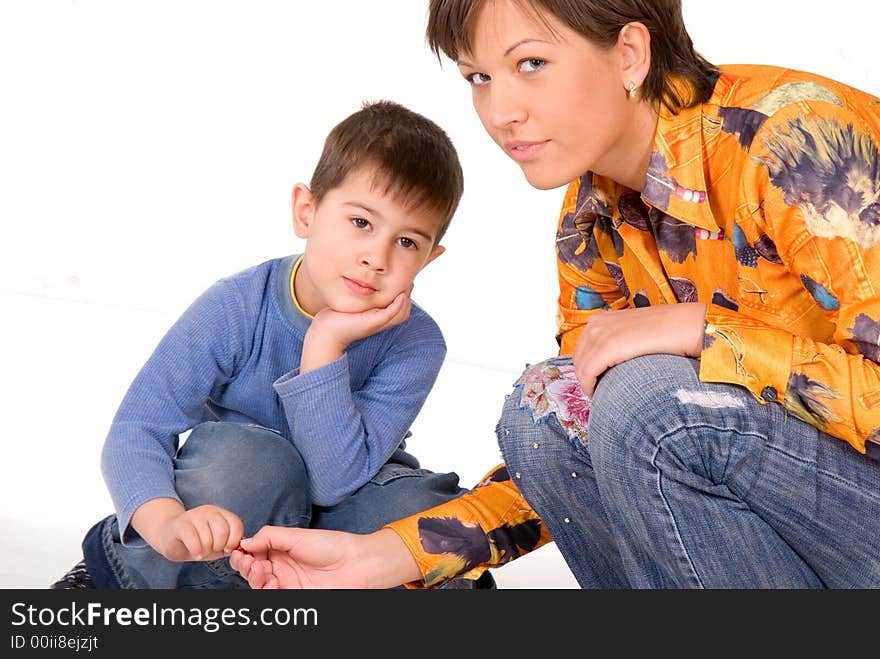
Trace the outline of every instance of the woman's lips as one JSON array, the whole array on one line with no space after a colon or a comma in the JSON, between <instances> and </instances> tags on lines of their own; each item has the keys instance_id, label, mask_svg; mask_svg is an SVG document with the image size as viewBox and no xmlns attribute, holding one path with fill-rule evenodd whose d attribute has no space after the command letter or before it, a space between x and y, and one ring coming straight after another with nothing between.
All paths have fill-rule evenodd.
<instances>
[{"instance_id":1,"label":"woman's lips","mask_svg":"<svg viewBox=\"0 0 880 659\"><path fill-rule=\"evenodd\" d=\"M535 158L540 151L550 140L536 142L509 142L506 146L506 150L510 153L512 158L519 163L523 163Z\"/></svg>"}]
</instances>

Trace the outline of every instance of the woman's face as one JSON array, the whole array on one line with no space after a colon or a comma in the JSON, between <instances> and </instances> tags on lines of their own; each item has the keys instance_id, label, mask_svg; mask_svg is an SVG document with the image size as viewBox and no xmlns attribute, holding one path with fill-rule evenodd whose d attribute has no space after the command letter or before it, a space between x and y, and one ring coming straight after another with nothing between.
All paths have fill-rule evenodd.
<instances>
[{"instance_id":1,"label":"woman's face","mask_svg":"<svg viewBox=\"0 0 880 659\"><path fill-rule=\"evenodd\" d=\"M503 151L520 165L529 183L538 189L552 189L566 184L590 170L612 177L618 160L627 156L626 129L634 102L628 102L620 48L601 49L551 15L543 14L548 24L510 0L491 0L484 5L476 21L472 52L463 54L458 63L461 74L471 83L474 106L486 130Z\"/></svg>"}]
</instances>

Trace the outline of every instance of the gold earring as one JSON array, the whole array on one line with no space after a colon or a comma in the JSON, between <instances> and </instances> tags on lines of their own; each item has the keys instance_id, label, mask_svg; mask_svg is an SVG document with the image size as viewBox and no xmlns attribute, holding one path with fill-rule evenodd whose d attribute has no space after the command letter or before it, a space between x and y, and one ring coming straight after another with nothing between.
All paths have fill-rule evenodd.
<instances>
[{"instance_id":1,"label":"gold earring","mask_svg":"<svg viewBox=\"0 0 880 659\"><path fill-rule=\"evenodd\" d=\"M628 98L632 100L635 96L636 91L637 87L636 83L633 81L631 81L628 88Z\"/></svg>"}]
</instances>

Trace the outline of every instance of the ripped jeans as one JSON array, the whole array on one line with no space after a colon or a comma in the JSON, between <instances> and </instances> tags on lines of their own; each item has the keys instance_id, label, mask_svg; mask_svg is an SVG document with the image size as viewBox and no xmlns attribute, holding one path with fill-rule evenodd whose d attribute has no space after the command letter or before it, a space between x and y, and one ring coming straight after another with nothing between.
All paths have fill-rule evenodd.
<instances>
[{"instance_id":1,"label":"ripped jeans","mask_svg":"<svg viewBox=\"0 0 880 659\"><path fill-rule=\"evenodd\" d=\"M601 378L591 402L572 388L571 359L557 358L529 368L506 401L496 434L509 470L524 496L542 519L582 588L880 588L880 463L855 451L849 444L789 415L781 404L761 404L744 387L699 382L697 360L665 355L650 355L630 360L608 370Z\"/></svg>"}]
</instances>

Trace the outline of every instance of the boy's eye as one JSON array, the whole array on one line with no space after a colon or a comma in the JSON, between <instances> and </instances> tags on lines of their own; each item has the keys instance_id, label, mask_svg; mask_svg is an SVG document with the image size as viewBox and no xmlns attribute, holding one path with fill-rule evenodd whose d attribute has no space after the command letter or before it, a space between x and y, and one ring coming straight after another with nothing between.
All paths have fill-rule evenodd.
<instances>
[{"instance_id":1,"label":"boy's eye","mask_svg":"<svg viewBox=\"0 0 880 659\"><path fill-rule=\"evenodd\" d=\"M417 243L409 238L405 237L401 237L399 240L399 244L404 247L408 249L414 249L418 247Z\"/></svg>"},{"instance_id":2,"label":"boy's eye","mask_svg":"<svg viewBox=\"0 0 880 659\"><path fill-rule=\"evenodd\" d=\"M361 228L366 228L370 226L369 221L363 218L358 217L354 217L351 221L356 227Z\"/></svg>"},{"instance_id":3,"label":"boy's eye","mask_svg":"<svg viewBox=\"0 0 880 659\"><path fill-rule=\"evenodd\" d=\"M476 72L465 76L465 78L472 86L477 87L481 86L489 82L490 78L487 74Z\"/></svg>"},{"instance_id":4,"label":"boy's eye","mask_svg":"<svg viewBox=\"0 0 880 659\"><path fill-rule=\"evenodd\" d=\"M521 72L529 73L537 71L543 68L546 64L546 60L538 58L531 58L520 61L519 68Z\"/></svg>"}]
</instances>

